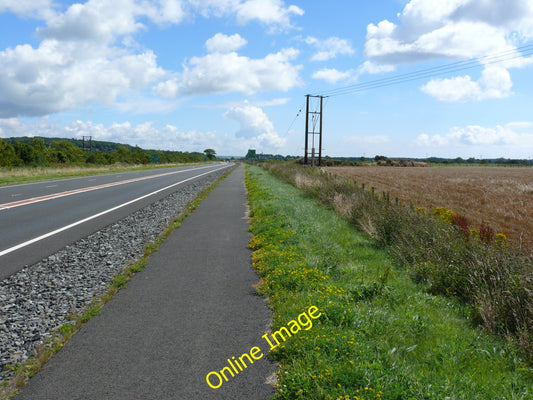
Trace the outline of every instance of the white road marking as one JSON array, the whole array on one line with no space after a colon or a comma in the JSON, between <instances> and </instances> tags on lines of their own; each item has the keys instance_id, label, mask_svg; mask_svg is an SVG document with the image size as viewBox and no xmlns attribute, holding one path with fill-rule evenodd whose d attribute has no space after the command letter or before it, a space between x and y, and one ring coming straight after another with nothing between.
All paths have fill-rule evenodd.
<instances>
[{"instance_id":1,"label":"white road marking","mask_svg":"<svg viewBox=\"0 0 533 400\"><path fill-rule=\"evenodd\" d=\"M183 170L175 171L154 175L113 182L106 184L72 190L48 195L32 198L21 200L15 202L0 204L0 211L3 210L35 203L76 194L105 188L139 181L168 175L181 173L193 170L208 168L211 166L205 166L207 167L194 168Z\"/></svg>"},{"instance_id":2,"label":"white road marking","mask_svg":"<svg viewBox=\"0 0 533 400\"><path fill-rule=\"evenodd\" d=\"M119 209L136 202L153 195L191 180L224 168L225 166L186 179L157 190L142 196L106 210L70 224L57 229L19 244L7 249L0 251L0 257L17 250L52 236L69 229L104 215Z\"/></svg>"}]
</instances>

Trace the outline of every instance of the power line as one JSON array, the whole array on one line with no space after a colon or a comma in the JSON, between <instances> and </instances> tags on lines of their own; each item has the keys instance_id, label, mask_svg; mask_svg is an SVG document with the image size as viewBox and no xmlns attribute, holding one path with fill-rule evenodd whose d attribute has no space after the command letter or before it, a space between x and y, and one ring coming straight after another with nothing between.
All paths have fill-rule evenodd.
<instances>
[{"instance_id":1,"label":"power line","mask_svg":"<svg viewBox=\"0 0 533 400\"><path fill-rule=\"evenodd\" d=\"M292 121L289 127L286 131L286 134L288 134L290 130L296 121L298 117L299 117L301 113L303 108L304 108L305 104L300 107L295 117Z\"/></svg>"},{"instance_id":2,"label":"power line","mask_svg":"<svg viewBox=\"0 0 533 400\"><path fill-rule=\"evenodd\" d=\"M478 67L480 63L487 65L508 61L526 56L533 55L533 43L513 49L471 59L451 63L443 65L397 75L391 77L378 79L328 90L315 94L325 97L333 97L377 88L389 86L402 83L431 77L437 74L442 74L461 71L473 68Z\"/></svg>"}]
</instances>

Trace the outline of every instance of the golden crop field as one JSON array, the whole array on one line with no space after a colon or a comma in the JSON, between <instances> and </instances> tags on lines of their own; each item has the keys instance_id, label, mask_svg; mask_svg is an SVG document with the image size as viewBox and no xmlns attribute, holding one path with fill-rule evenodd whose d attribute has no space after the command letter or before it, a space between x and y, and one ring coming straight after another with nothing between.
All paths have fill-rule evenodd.
<instances>
[{"instance_id":1,"label":"golden crop field","mask_svg":"<svg viewBox=\"0 0 533 400\"><path fill-rule=\"evenodd\" d=\"M485 222L497 233L503 233L511 240L529 247L533 245L533 168L479 167L403 167L364 166L360 167L325 167L325 171L356 180L358 184L364 184L367 189L374 187L377 193L389 192L391 199L397 197L403 202L413 203L429 211L439 207L445 207L465 217L477 228Z\"/></svg>"}]
</instances>

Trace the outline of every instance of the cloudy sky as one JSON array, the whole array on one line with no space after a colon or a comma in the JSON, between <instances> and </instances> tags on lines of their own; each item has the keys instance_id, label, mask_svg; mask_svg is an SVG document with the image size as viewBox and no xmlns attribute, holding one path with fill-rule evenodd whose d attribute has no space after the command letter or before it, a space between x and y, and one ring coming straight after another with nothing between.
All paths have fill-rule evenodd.
<instances>
[{"instance_id":1,"label":"cloudy sky","mask_svg":"<svg viewBox=\"0 0 533 400\"><path fill-rule=\"evenodd\" d=\"M49 136L79 138L84 135L148 148L199 151L211 146L220 155L244 155L250 147L258 152L303 155L306 94L339 94L324 99L324 153L333 156L393 156L496 157L533 158L533 0L381 0L374 1L330 0L91 0L79 2L60 0L0 0L0 137L21 136ZM365 82L373 82L371 90L361 90ZM393 80L406 82L391 85Z\"/></svg>"}]
</instances>

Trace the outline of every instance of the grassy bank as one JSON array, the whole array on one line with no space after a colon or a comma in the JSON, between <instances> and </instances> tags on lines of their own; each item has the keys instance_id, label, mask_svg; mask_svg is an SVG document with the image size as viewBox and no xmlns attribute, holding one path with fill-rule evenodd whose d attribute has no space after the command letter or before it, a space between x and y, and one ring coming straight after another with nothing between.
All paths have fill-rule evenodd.
<instances>
[{"instance_id":1,"label":"grassy bank","mask_svg":"<svg viewBox=\"0 0 533 400\"><path fill-rule=\"evenodd\" d=\"M259 167L247 167L247 178L252 220L252 242L254 266L262 278L256 290L268 296L273 312L272 333L279 330L312 306L316 306L321 314L311 327L291 330L292 336L270 351L270 356L282 366L278 374L277 399L491 399L528 399L533 394L533 372L522 359L515 344L492 337L472 324L469 308L455 299L430 295L412 281L403 270L394 265L386 251L377 247L369 236L355 230L353 225L330 210L321 207L293 186L283 183Z\"/></svg>"},{"instance_id":2,"label":"grassy bank","mask_svg":"<svg viewBox=\"0 0 533 400\"><path fill-rule=\"evenodd\" d=\"M140 164L136 165L118 164L97 166L75 165L48 167L6 167L0 168L0 186L16 184L77 177L87 176L111 173L127 172L141 170L164 168L183 166L198 165L198 163L184 163L180 164L162 164L144 165Z\"/></svg>"},{"instance_id":3,"label":"grassy bank","mask_svg":"<svg viewBox=\"0 0 533 400\"><path fill-rule=\"evenodd\" d=\"M408 204L396 204L348 179L326 173L316 169L304 168L289 164L270 164L265 166L276 176L294 185L324 206L331 209L374 239L379 246L389 251L399 266L430 293L456 298L471 306L473 320L495 335L514 338L533 366L533 273L533 255L506 240L505 236L496 234L488 225L474 230L465 218L441 207L430 213Z\"/></svg>"}]
</instances>

